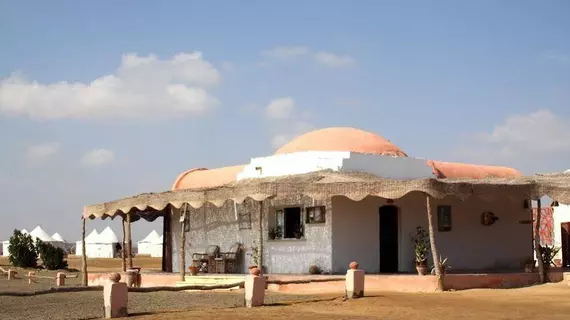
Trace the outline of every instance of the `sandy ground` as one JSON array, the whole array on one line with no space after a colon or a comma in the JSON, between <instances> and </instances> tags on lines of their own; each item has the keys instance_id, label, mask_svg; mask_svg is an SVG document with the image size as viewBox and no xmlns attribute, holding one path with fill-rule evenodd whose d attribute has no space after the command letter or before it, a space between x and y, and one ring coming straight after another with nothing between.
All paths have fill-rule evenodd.
<instances>
[{"instance_id":1,"label":"sandy ground","mask_svg":"<svg viewBox=\"0 0 570 320\"><path fill-rule=\"evenodd\" d=\"M129 312L133 319L146 319L173 320L197 317L209 319L249 319L253 318L270 319L416 319L434 318L438 320L457 319L489 320L502 319L529 319L546 318L550 320L567 319L570 312L570 288L565 282L520 289L498 290L477 290L424 294L415 293L367 292L366 297L358 300L344 301L340 295L290 295L267 293L265 307L250 309L243 308L243 291L221 292L175 292L129 293ZM0 296L0 319L99 319L102 315L103 301L101 292L82 292L78 293L58 293L27 297L16 297ZM35 284L29 286L25 277L18 280L7 281L5 276L0 276L0 291L28 291L53 287L53 280L40 280ZM88 262L92 271L110 271L120 269L121 259L95 259ZM149 269L160 267L160 259L142 258L134 263ZM76 268L80 265L80 259L71 258L69 267ZM70 286L79 284L79 279L67 279ZM55 272L41 271L37 274L53 275ZM20 276L25 275L28 271L22 270ZM6 263L0 259L0 267Z\"/></svg>"}]
</instances>

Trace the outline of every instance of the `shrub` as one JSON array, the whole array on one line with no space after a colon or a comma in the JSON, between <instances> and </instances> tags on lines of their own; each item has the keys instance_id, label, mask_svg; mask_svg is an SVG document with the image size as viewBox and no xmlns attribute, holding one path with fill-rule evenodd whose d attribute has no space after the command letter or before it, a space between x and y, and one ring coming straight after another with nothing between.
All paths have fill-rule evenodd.
<instances>
[{"instance_id":1,"label":"shrub","mask_svg":"<svg viewBox=\"0 0 570 320\"><path fill-rule=\"evenodd\" d=\"M56 247L49 243L43 242L37 238L36 245L37 250L45 268L49 270L55 270L67 268L68 265L65 259L65 253L62 248Z\"/></svg>"},{"instance_id":2,"label":"shrub","mask_svg":"<svg viewBox=\"0 0 570 320\"><path fill-rule=\"evenodd\" d=\"M9 240L9 260L12 265L16 267L27 268L32 268L37 266L37 260L38 256L31 236L23 233L18 230L14 230L13 234Z\"/></svg>"}]
</instances>

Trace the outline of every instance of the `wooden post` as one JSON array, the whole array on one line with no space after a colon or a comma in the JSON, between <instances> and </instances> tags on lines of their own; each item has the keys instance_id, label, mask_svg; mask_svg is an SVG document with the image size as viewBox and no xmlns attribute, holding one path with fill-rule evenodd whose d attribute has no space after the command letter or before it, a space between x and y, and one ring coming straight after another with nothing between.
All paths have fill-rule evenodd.
<instances>
[{"instance_id":1,"label":"wooden post","mask_svg":"<svg viewBox=\"0 0 570 320\"><path fill-rule=\"evenodd\" d=\"M259 227L258 225L259 233L259 243L258 252L259 258L258 256L259 264L261 265L258 266L263 273L264 268L263 267L263 249L264 251L263 244L263 201L260 201L259 204L260 205L259 212Z\"/></svg>"},{"instance_id":2,"label":"wooden post","mask_svg":"<svg viewBox=\"0 0 570 320\"><path fill-rule=\"evenodd\" d=\"M126 230L126 224L124 216L123 215L122 222L122 248L121 252L122 258L122 268L123 272L126 272L126 265L127 267L126 260L126 247L127 249L125 234Z\"/></svg>"},{"instance_id":3,"label":"wooden post","mask_svg":"<svg viewBox=\"0 0 570 320\"><path fill-rule=\"evenodd\" d=\"M434 228L433 215L431 208L430 195L426 193L426 206L428 218L428 227L430 242L431 251L437 280L438 291L444 291L443 279L443 275L444 276L441 272L439 257L437 250L435 238Z\"/></svg>"},{"instance_id":4,"label":"wooden post","mask_svg":"<svg viewBox=\"0 0 570 320\"><path fill-rule=\"evenodd\" d=\"M180 281L185 281L185 270L186 260L185 249L186 235L185 233L187 216L188 212L188 204L184 203L184 208L181 212L181 216L182 222L181 221L180 250L179 256L180 270Z\"/></svg>"},{"instance_id":5,"label":"wooden post","mask_svg":"<svg viewBox=\"0 0 570 320\"><path fill-rule=\"evenodd\" d=\"M86 228L86 219L84 216L82 219L82 285L87 287L88 283L87 263L86 248L85 238Z\"/></svg>"},{"instance_id":6,"label":"wooden post","mask_svg":"<svg viewBox=\"0 0 570 320\"><path fill-rule=\"evenodd\" d=\"M537 207L536 222L534 232L534 248L537 260L539 273L540 282L545 283L547 278L546 277L545 267L542 260L542 256L540 250L540 235L541 213L541 199L537 199ZM531 209L532 207L532 201L531 203Z\"/></svg>"},{"instance_id":7,"label":"wooden post","mask_svg":"<svg viewBox=\"0 0 570 320\"><path fill-rule=\"evenodd\" d=\"M131 215L132 214L128 213L126 214L127 222L126 220L127 226L126 230L127 242L127 250L128 268L132 270L133 265L132 258L132 248L131 229Z\"/></svg>"}]
</instances>

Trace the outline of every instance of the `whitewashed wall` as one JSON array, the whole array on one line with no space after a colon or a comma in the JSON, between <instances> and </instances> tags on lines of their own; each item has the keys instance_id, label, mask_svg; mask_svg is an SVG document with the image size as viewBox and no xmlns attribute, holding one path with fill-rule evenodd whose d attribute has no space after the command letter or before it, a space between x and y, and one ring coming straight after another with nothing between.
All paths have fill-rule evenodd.
<instances>
[{"instance_id":1,"label":"whitewashed wall","mask_svg":"<svg viewBox=\"0 0 570 320\"><path fill-rule=\"evenodd\" d=\"M331 258L332 254L331 239L332 214L330 202L318 203L307 197L300 196L292 199L272 200L264 202L264 263L269 273L307 273L310 266L314 264L329 272L332 266ZM227 251L233 243L238 242L245 246L240 265L240 273L246 273L251 260L249 255L253 241L258 242L258 223L259 207L257 203L248 199L245 203L237 206L239 213L251 211L251 230L240 230L235 215L233 202L229 201L220 209L210 204L200 209L192 209L190 213L190 231L186 236L186 268L190 265L192 253L197 252L203 252L208 245L213 244L220 246L222 251ZM283 206L286 205L327 205L326 224L305 225L305 239L293 240L269 240L267 231L274 216L275 206ZM172 220L173 242L173 271L178 273L179 269L180 228L179 213L175 213Z\"/></svg>"},{"instance_id":2,"label":"whitewashed wall","mask_svg":"<svg viewBox=\"0 0 570 320\"><path fill-rule=\"evenodd\" d=\"M532 255L532 226L527 224L518 224L519 220L529 219L529 211L523 209L521 204L503 200L491 203L472 197L463 202L454 198L432 201L434 216L437 220L436 205L452 205L452 232L437 232L436 239L440 255L446 257L454 270L519 269L524 258ZM343 197L334 197L332 201L333 214L332 237L333 255L333 272L338 273L345 272L349 262L354 260L359 262L361 266L366 272L373 273L379 272L380 255L379 250L379 208L386 204L385 200L377 197L369 197L359 202L355 202ZM415 272L413 257L413 247L409 236L419 224L427 230L427 219L425 205L425 195L415 192L395 201L392 205L398 206L400 210L399 215L399 272ZM492 211L501 219L491 226L487 227L479 223L482 211Z\"/></svg>"},{"instance_id":3,"label":"whitewashed wall","mask_svg":"<svg viewBox=\"0 0 570 320\"><path fill-rule=\"evenodd\" d=\"M554 232L554 236L555 246L562 247L561 236L561 223L570 222L570 205L565 204L561 204L557 207L554 207L553 215L554 225L553 224ZM562 251L558 251L557 258L562 259Z\"/></svg>"},{"instance_id":4,"label":"whitewashed wall","mask_svg":"<svg viewBox=\"0 0 570 320\"><path fill-rule=\"evenodd\" d=\"M252 158L249 164L245 167L243 171L236 176L238 180L249 178L257 178L307 173L327 169L338 171L342 170L351 171L361 171L392 179L407 179L434 178L433 170L428 166L425 159L386 156L380 155L373 155L350 152L328 151L307 151L288 154L275 155L266 157ZM261 171L256 169L261 167Z\"/></svg>"}]
</instances>

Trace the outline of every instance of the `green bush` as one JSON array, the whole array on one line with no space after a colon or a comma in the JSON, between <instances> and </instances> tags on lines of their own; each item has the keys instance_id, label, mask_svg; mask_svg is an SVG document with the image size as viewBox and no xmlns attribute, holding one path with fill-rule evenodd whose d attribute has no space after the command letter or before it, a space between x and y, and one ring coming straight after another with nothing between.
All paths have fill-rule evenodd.
<instances>
[{"instance_id":1,"label":"green bush","mask_svg":"<svg viewBox=\"0 0 570 320\"><path fill-rule=\"evenodd\" d=\"M62 248L56 247L49 243L43 242L37 238L36 244L36 248L42 261L45 268L49 270L54 270L65 269L68 265L65 259L65 253Z\"/></svg>"},{"instance_id":2,"label":"green bush","mask_svg":"<svg viewBox=\"0 0 570 320\"><path fill-rule=\"evenodd\" d=\"M37 266L37 260L38 256L31 236L23 233L18 230L14 230L13 234L9 240L9 260L12 265L16 267L27 268L33 268Z\"/></svg>"}]
</instances>

